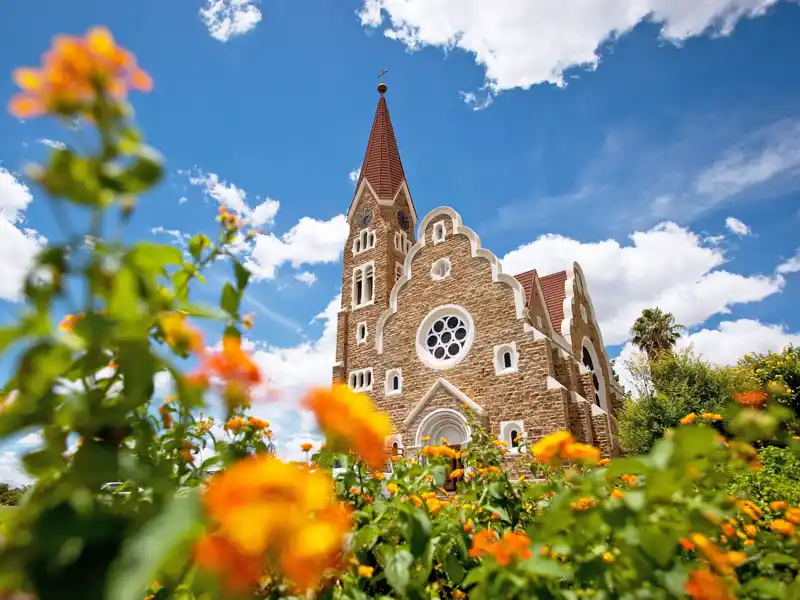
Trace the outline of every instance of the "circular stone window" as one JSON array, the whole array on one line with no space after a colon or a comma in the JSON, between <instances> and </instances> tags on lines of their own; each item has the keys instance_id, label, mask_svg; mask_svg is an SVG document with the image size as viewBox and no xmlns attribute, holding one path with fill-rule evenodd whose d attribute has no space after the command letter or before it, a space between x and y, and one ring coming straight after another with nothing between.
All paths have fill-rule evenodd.
<instances>
[{"instance_id":1,"label":"circular stone window","mask_svg":"<svg viewBox=\"0 0 800 600\"><path fill-rule=\"evenodd\" d=\"M418 329L416 347L419 358L430 367L436 369L443 369L451 367L463 360L471 347L474 336L474 327L471 317L463 308L453 305L448 305L437 308L427 315Z\"/></svg>"}]
</instances>

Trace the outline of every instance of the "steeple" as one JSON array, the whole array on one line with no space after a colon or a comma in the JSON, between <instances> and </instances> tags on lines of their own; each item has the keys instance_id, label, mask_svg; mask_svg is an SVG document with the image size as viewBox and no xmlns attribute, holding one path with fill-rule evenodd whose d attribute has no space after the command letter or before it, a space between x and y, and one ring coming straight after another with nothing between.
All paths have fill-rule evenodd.
<instances>
[{"instance_id":1,"label":"steeple","mask_svg":"<svg viewBox=\"0 0 800 600\"><path fill-rule=\"evenodd\" d=\"M393 199L405 178L404 172L385 97L387 86L383 81L377 86L380 95L357 187L366 179L378 197L378 201L389 202Z\"/></svg>"}]
</instances>

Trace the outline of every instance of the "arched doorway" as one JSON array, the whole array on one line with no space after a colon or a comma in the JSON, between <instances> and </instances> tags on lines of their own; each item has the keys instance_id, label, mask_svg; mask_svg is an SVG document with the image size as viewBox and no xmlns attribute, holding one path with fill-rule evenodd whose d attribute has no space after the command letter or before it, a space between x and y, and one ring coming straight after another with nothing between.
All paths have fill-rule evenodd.
<instances>
[{"instance_id":1,"label":"arched doorway","mask_svg":"<svg viewBox=\"0 0 800 600\"><path fill-rule=\"evenodd\" d=\"M462 450L471 438L471 433L466 423L466 418L460 413L452 409L442 408L433 411L422 420L418 427L416 437L416 447L424 445L423 439L429 438L432 445L444 444L456 450ZM462 469L463 465L461 459L452 459L450 472L457 469ZM456 482L447 478L444 486L445 490L451 491L455 490Z\"/></svg>"}]
</instances>

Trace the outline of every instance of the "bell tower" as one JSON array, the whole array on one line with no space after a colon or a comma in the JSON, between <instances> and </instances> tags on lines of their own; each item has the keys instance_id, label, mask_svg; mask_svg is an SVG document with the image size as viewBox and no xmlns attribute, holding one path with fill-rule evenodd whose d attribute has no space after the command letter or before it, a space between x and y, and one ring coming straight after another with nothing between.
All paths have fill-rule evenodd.
<instances>
[{"instance_id":1,"label":"bell tower","mask_svg":"<svg viewBox=\"0 0 800 600\"><path fill-rule=\"evenodd\" d=\"M383 384L375 381L376 373L372 372L375 356L375 327L382 312L388 307L391 289L402 274L405 259L415 241L414 233L417 217L406 180L385 96L388 86L383 81L378 85L379 99L356 189L347 214L350 231L343 254L342 299L337 328L336 362L333 369L333 380L347 384L357 390L369 393L374 386Z\"/></svg>"}]
</instances>

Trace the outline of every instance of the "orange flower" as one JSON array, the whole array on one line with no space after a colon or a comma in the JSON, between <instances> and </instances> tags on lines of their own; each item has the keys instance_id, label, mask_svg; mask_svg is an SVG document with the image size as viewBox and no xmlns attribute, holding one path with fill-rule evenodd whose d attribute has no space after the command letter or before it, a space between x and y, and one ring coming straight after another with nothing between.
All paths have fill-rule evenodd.
<instances>
[{"instance_id":1,"label":"orange flower","mask_svg":"<svg viewBox=\"0 0 800 600\"><path fill-rule=\"evenodd\" d=\"M315 414L320 427L332 441L334 446L338 444L354 451L375 471L382 469L389 454L385 440L393 431L390 418L385 414L376 410L368 396L354 392L345 385L335 385L330 389L317 389L310 392L304 400L304 405Z\"/></svg>"},{"instance_id":2,"label":"orange flower","mask_svg":"<svg viewBox=\"0 0 800 600\"><path fill-rule=\"evenodd\" d=\"M222 576L224 585L230 592L237 593L249 591L252 585L259 580L266 562L259 556L252 556L242 553L224 537L216 535L204 534L194 545L194 558L199 569Z\"/></svg>"},{"instance_id":3,"label":"orange flower","mask_svg":"<svg viewBox=\"0 0 800 600\"><path fill-rule=\"evenodd\" d=\"M724 552L704 535L699 533L691 533L690 538L704 558L708 561L716 572L725 576L733 574L734 568L744 561L744 557L742 553L738 552Z\"/></svg>"},{"instance_id":4,"label":"orange flower","mask_svg":"<svg viewBox=\"0 0 800 600\"><path fill-rule=\"evenodd\" d=\"M763 512L756 504L749 500L740 500L736 502L740 511L753 520L757 521L763 516Z\"/></svg>"},{"instance_id":5,"label":"orange flower","mask_svg":"<svg viewBox=\"0 0 800 600\"><path fill-rule=\"evenodd\" d=\"M340 559L343 538L352 525L351 512L336 500L333 491L333 482L328 474L320 470L313 471L302 465L288 464L267 455L258 455L241 460L211 479L203 496L204 506L214 529L214 535L223 538L227 545L235 550L234 556L245 556L260 564L269 556L280 550L280 566L283 573L299 587L307 587L315 584L326 569L334 567ZM237 563L228 561L220 574L234 576L226 571ZM253 582L253 572L246 570L242 577Z\"/></svg>"},{"instance_id":6,"label":"orange flower","mask_svg":"<svg viewBox=\"0 0 800 600\"><path fill-rule=\"evenodd\" d=\"M222 341L222 349L204 357L200 369L194 376L195 380L208 382L209 376L215 376L223 381L223 395L229 408L233 408L249 404L250 398L250 388L262 382L260 370L248 354L241 348L241 339L234 335L225 335Z\"/></svg>"},{"instance_id":7,"label":"orange flower","mask_svg":"<svg viewBox=\"0 0 800 600\"><path fill-rule=\"evenodd\" d=\"M482 530L474 535L472 548L468 551L470 557L492 556L500 566L507 566L514 558L524 560L532 556L530 539L523 533L508 531L504 533L501 539L497 540L495 533L490 530Z\"/></svg>"},{"instance_id":8,"label":"orange flower","mask_svg":"<svg viewBox=\"0 0 800 600\"><path fill-rule=\"evenodd\" d=\"M682 538L678 541L684 550L691 551L696 550L696 547L694 543L690 540L686 538Z\"/></svg>"},{"instance_id":9,"label":"orange flower","mask_svg":"<svg viewBox=\"0 0 800 600\"><path fill-rule=\"evenodd\" d=\"M723 419L722 415L721 415L717 413L710 413L706 412L701 415L703 419L707 420L716 421L720 421Z\"/></svg>"},{"instance_id":10,"label":"orange flower","mask_svg":"<svg viewBox=\"0 0 800 600\"><path fill-rule=\"evenodd\" d=\"M760 408L764 406L768 400L768 396L764 391L755 390L736 395L735 398L736 402L743 406L753 408Z\"/></svg>"},{"instance_id":11,"label":"orange flower","mask_svg":"<svg viewBox=\"0 0 800 600\"><path fill-rule=\"evenodd\" d=\"M638 479L636 475L624 474L620 477L626 484L629 487L637 487L638 483Z\"/></svg>"},{"instance_id":12,"label":"orange flower","mask_svg":"<svg viewBox=\"0 0 800 600\"><path fill-rule=\"evenodd\" d=\"M226 429L234 433L236 433L244 427L244 422L243 417L237 416L230 419L225 426L225 430Z\"/></svg>"},{"instance_id":13,"label":"orange flower","mask_svg":"<svg viewBox=\"0 0 800 600\"><path fill-rule=\"evenodd\" d=\"M685 589L689 596L694 600L734 600L734 597L729 593L725 581L718 576L706 570L698 569L691 572L689 579L685 585Z\"/></svg>"},{"instance_id":14,"label":"orange flower","mask_svg":"<svg viewBox=\"0 0 800 600\"><path fill-rule=\"evenodd\" d=\"M573 444L574 440L571 433L562 430L549 435L541 439L533 445L532 450L536 461L547 464L551 464L556 457L560 457L562 452L569 444Z\"/></svg>"},{"instance_id":15,"label":"orange flower","mask_svg":"<svg viewBox=\"0 0 800 600\"><path fill-rule=\"evenodd\" d=\"M757 535L758 531L757 527L751 524L744 524L743 528L748 537L754 537Z\"/></svg>"},{"instance_id":16,"label":"orange flower","mask_svg":"<svg viewBox=\"0 0 800 600\"><path fill-rule=\"evenodd\" d=\"M604 552L602 556L603 561L607 563L611 563L614 562L615 558L614 554L610 552Z\"/></svg>"},{"instance_id":17,"label":"orange flower","mask_svg":"<svg viewBox=\"0 0 800 600\"><path fill-rule=\"evenodd\" d=\"M311 443L302 443L300 447L303 452L308 452L313 448L313 444Z\"/></svg>"},{"instance_id":18,"label":"orange flower","mask_svg":"<svg viewBox=\"0 0 800 600\"><path fill-rule=\"evenodd\" d=\"M474 529L474 522L472 519L468 519L466 523L464 524L463 528L464 532L469 533L473 531Z\"/></svg>"},{"instance_id":19,"label":"orange flower","mask_svg":"<svg viewBox=\"0 0 800 600\"><path fill-rule=\"evenodd\" d=\"M262 430L262 431L266 429L270 426L269 422L254 416L251 416L248 420L248 424L254 428L258 430Z\"/></svg>"},{"instance_id":20,"label":"orange flower","mask_svg":"<svg viewBox=\"0 0 800 600\"><path fill-rule=\"evenodd\" d=\"M610 495L612 499L621 499L624 495L624 494L621 490L617 489L616 489L611 492L611 495Z\"/></svg>"},{"instance_id":21,"label":"orange flower","mask_svg":"<svg viewBox=\"0 0 800 600\"><path fill-rule=\"evenodd\" d=\"M62 320L59 324L59 329L63 331L72 332L77 324L84 316L83 314L73 315L68 313Z\"/></svg>"},{"instance_id":22,"label":"orange flower","mask_svg":"<svg viewBox=\"0 0 800 600\"><path fill-rule=\"evenodd\" d=\"M164 334L165 341L173 350L180 354L192 353L198 353L202 351L204 346L203 337L199 330L194 328L189 324L185 315L177 312L169 312L161 315L159 321Z\"/></svg>"},{"instance_id":23,"label":"orange flower","mask_svg":"<svg viewBox=\"0 0 800 600\"><path fill-rule=\"evenodd\" d=\"M784 516L786 520L795 525L800 526L800 507L795 507L787 509Z\"/></svg>"},{"instance_id":24,"label":"orange flower","mask_svg":"<svg viewBox=\"0 0 800 600\"><path fill-rule=\"evenodd\" d=\"M562 450L561 454L564 459L585 462L592 464L598 464L601 458L601 453L599 448L588 444L578 443L577 442L566 445Z\"/></svg>"},{"instance_id":25,"label":"orange flower","mask_svg":"<svg viewBox=\"0 0 800 600\"><path fill-rule=\"evenodd\" d=\"M596 499L589 497L582 497L575 502L571 503L571 507L575 510L582 511L588 510L596 505Z\"/></svg>"},{"instance_id":26,"label":"orange flower","mask_svg":"<svg viewBox=\"0 0 800 600\"><path fill-rule=\"evenodd\" d=\"M19 118L28 118L48 113L68 115L87 110L89 102L95 97L97 87L102 87L116 99L124 99L129 88L145 92L152 90L152 81L149 75L138 67L134 56L129 52L117 46L109 31L101 27L94 27L88 31L84 38L65 36L59 36L54 39L53 48L44 54L42 67L38 69L24 68L17 69L12 76L23 92L10 99L9 112Z\"/></svg>"},{"instance_id":27,"label":"orange flower","mask_svg":"<svg viewBox=\"0 0 800 600\"><path fill-rule=\"evenodd\" d=\"M697 419L697 414L693 412L688 414L681 419L680 420L680 424L683 425L691 424L693 422Z\"/></svg>"},{"instance_id":28,"label":"orange flower","mask_svg":"<svg viewBox=\"0 0 800 600\"><path fill-rule=\"evenodd\" d=\"M609 464L610 460L609 458L602 458L598 463L599 466L605 466L605 465Z\"/></svg>"},{"instance_id":29,"label":"orange flower","mask_svg":"<svg viewBox=\"0 0 800 600\"><path fill-rule=\"evenodd\" d=\"M449 478L455 480L461 478L464 474L464 473L463 469L455 469L450 473Z\"/></svg>"},{"instance_id":30,"label":"orange flower","mask_svg":"<svg viewBox=\"0 0 800 600\"><path fill-rule=\"evenodd\" d=\"M788 503L785 501L774 501L769 504L770 510L775 511L783 511L788 507Z\"/></svg>"},{"instance_id":31,"label":"orange flower","mask_svg":"<svg viewBox=\"0 0 800 600\"><path fill-rule=\"evenodd\" d=\"M795 525L787 520L781 519L774 519L770 524L770 529L775 532L782 534L780 535L788 536L792 535L795 531Z\"/></svg>"}]
</instances>

